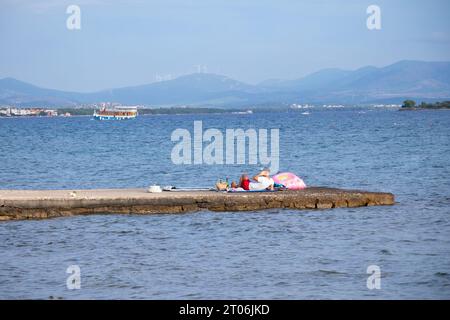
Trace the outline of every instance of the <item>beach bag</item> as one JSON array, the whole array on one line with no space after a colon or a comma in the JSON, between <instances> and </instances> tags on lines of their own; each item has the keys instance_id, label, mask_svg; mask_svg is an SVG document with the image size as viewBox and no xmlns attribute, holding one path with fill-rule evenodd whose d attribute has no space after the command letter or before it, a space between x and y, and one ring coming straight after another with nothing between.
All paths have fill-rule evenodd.
<instances>
[{"instance_id":1,"label":"beach bag","mask_svg":"<svg viewBox=\"0 0 450 320\"><path fill-rule=\"evenodd\" d=\"M217 182L216 185L216 189L219 191L223 191L227 190L228 186L228 183L226 182Z\"/></svg>"}]
</instances>

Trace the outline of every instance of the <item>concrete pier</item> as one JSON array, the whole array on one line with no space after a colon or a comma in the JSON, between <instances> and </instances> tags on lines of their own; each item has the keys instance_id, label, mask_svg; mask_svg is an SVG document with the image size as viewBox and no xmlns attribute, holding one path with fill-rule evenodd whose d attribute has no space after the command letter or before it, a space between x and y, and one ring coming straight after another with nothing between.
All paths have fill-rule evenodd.
<instances>
[{"instance_id":1,"label":"concrete pier","mask_svg":"<svg viewBox=\"0 0 450 320\"><path fill-rule=\"evenodd\" d=\"M66 216L96 214L139 214L182 213L202 210L221 211L247 211L274 208L303 209L326 209L342 207L352 207L382 205L394 205L394 194L389 193L348 190L320 187L311 187L304 190L296 191L230 193L210 191L185 191L154 193L149 193L144 189L110 189L88 190L0 190L0 220L40 219Z\"/></svg>"}]
</instances>

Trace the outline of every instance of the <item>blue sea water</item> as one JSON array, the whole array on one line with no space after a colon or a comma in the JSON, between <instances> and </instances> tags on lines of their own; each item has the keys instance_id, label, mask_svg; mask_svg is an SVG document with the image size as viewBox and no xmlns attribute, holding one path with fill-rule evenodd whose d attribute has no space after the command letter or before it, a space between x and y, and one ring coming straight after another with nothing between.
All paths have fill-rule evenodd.
<instances>
[{"instance_id":1,"label":"blue sea water","mask_svg":"<svg viewBox=\"0 0 450 320\"><path fill-rule=\"evenodd\" d=\"M170 133L178 127L192 130L194 120L202 120L204 128L280 129L280 170L296 172L307 184L392 192L398 201L394 206L347 208L328 210L272 210L253 212L202 212L174 215L109 215L83 216L34 221L0 222L0 298L47 298L228 299L234 298L251 299L377 299L450 298L450 111L399 112L395 109L357 108L330 110L317 108L306 114L294 112L212 115L176 115L142 116L133 121L115 122L98 122L86 117L56 118L0 118L0 189L53 189L144 187L152 184L186 186L211 186L220 177L238 178L240 171L257 172L259 165L172 165ZM77 264L81 270L81 290L68 290L66 268ZM369 290L366 285L369 265L378 265L381 271L381 289Z\"/></svg>"}]
</instances>

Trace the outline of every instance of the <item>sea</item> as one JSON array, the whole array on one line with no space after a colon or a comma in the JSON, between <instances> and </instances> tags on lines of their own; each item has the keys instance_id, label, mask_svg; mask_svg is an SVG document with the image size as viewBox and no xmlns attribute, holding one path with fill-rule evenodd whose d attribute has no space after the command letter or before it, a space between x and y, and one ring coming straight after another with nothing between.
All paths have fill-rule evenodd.
<instances>
[{"instance_id":1,"label":"sea","mask_svg":"<svg viewBox=\"0 0 450 320\"><path fill-rule=\"evenodd\" d=\"M243 212L213 212L205 211L179 214L128 215L105 214L24 221L0 222L0 299L450 299L450 110L400 111L396 108L366 107L318 108L247 114L205 114L140 116L132 121L96 121L89 117L0 118L0 189L47 189L146 188L152 184L182 187L212 187L221 177L237 180L242 172L252 174L261 169L264 163L222 164L174 164L172 153L176 143L170 138L176 129L186 129L193 133L194 121L201 121L204 130L211 128L225 133L227 129L279 129L279 171L293 172L302 178L308 186L322 186L391 192L396 196L396 205L325 210L297 210L277 209Z\"/></svg>"}]
</instances>

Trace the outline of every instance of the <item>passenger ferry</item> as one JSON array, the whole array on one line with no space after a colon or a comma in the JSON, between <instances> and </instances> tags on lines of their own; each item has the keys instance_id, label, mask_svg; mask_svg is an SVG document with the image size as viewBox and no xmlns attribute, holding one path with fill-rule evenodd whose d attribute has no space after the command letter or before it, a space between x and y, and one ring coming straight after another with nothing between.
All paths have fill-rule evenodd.
<instances>
[{"instance_id":1,"label":"passenger ferry","mask_svg":"<svg viewBox=\"0 0 450 320\"><path fill-rule=\"evenodd\" d=\"M93 115L94 119L99 120L125 120L132 119L136 118L138 114L137 107L119 106L118 106L108 109L105 107L99 110L95 110Z\"/></svg>"}]
</instances>

